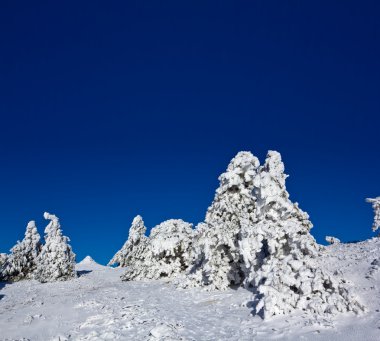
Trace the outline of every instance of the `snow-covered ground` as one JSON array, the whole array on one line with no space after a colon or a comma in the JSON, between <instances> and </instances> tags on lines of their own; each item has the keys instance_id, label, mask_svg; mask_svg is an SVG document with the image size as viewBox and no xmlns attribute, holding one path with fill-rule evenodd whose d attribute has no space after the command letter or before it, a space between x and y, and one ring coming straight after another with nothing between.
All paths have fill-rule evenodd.
<instances>
[{"instance_id":1,"label":"snow-covered ground","mask_svg":"<svg viewBox=\"0 0 380 341\"><path fill-rule=\"evenodd\" d=\"M380 237L368 241L355 244L335 244L327 247L321 260L324 266L332 272L341 271L352 287L362 303L367 307L367 312L357 316L351 313L343 314L333 317L318 317L304 311L264 320L251 314L252 293L244 289L208 292L199 288L179 290L172 284L161 281L137 282L122 282L119 277L125 270L101 266L88 258L77 265L80 277L69 281L42 284L31 279L11 284L0 283L0 340L345 340L380 340Z\"/></svg>"}]
</instances>

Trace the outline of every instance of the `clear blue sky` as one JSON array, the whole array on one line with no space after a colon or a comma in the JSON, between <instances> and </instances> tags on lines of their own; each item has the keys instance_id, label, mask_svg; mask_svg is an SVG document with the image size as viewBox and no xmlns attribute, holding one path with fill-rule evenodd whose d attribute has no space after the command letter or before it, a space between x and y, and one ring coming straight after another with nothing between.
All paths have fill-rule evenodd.
<instances>
[{"instance_id":1,"label":"clear blue sky","mask_svg":"<svg viewBox=\"0 0 380 341\"><path fill-rule=\"evenodd\" d=\"M290 195L309 214L315 226L312 232L320 243L328 233L345 241L371 238L372 212L364 197L380 195L380 152L379 143L380 121L380 5L379 1L116 1L54 1L0 1L0 252L7 252L23 234L28 220L35 219L42 235L46 223L41 216L45 210L60 216L64 234L69 236L79 260L89 254L102 263L106 263L125 241L131 221L136 214L142 215L149 228L168 218L179 218L195 223L202 220L218 185L217 176L224 171L230 159L240 150L250 150L263 161L267 150L274 149L282 153L286 168Z\"/></svg>"}]
</instances>

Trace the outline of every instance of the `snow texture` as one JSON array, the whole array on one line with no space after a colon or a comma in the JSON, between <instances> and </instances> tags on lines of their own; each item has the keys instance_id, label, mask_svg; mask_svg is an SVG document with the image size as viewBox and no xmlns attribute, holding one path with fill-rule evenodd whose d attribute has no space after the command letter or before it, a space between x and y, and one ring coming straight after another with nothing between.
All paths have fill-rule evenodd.
<instances>
[{"instance_id":1,"label":"snow texture","mask_svg":"<svg viewBox=\"0 0 380 341\"><path fill-rule=\"evenodd\" d=\"M331 236L326 236L325 239L329 244L337 244L341 242L338 238Z\"/></svg>"},{"instance_id":2,"label":"snow texture","mask_svg":"<svg viewBox=\"0 0 380 341\"><path fill-rule=\"evenodd\" d=\"M369 203L371 203L374 211L374 220L373 224L372 229L374 232L380 228L380 197L375 197L377 198L368 198L365 200Z\"/></svg>"},{"instance_id":3,"label":"snow texture","mask_svg":"<svg viewBox=\"0 0 380 341\"><path fill-rule=\"evenodd\" d=\"M380 255L380 237L353 244L334 244L323 248L316 264L330 273L341 272L343 277L355 285L355 289L367 308L367 313L359 315L343 314L320 316L308 311L297 311L264 321L257 316L252 316L252 293L243 288L220 290L210 292L197 288L175 290L173 284L162 281L120 281L120 276L126 269L105 267L95 263L77 264L77 271L83 275L71 281L42 284L34 280L25 280L10 284L0 283L0 340L62 341L67 340L118 340L155 341L159 340L258 341L292 341L296 340L319 341L323 340L346 341L378 341L380 324L380 271L366 279L366 273L374 266L370 264Z\"/></svg>"},{"instance_id":4,"label":"snow texture","mask_svg":"<svg viewBox=\"0 0 380 341\"><path fill-rule=\"evenodd\" d=\"M133 253L133 257L129 258L127 262L128 266L122 277L123 280L134 280L168 278L173 278L182 273L188 268L191 259L190 252L193 233L192 224L179 220L172 219L164 222L152 229L149 238L144 239L144 247ZM137 234L133 230L126 244L131 245Z\"/></svg>"},{"instance_id":5,"label":"snow texture","mask_svg":"<svg viewBox=\"0 0 380 341\"><path fill-rule=\"evenodd\" d=\"M30 221L27 226L24 239L13 247L9 256L3 257L2 266L0 263L0 279L8 281L16 281L28 278L32 278L37 265L37 258L41 250L40 236L38 232L34 221Z\"/></svg>"},{"instance_id":6,"label":"snow texture","mask_svg":"<svg viewBox=\"0 0 380 341\"><path fill-rule=\"evenodd\" d=\"M7 258L8 257L6 253L0 253L0 266L1 268L2 264L4 264Z\"/></svg>"},{"instance_id":7,"label":"snow texture","mask_svg":"<svg viewBox=\"0 0 380 341\"><path fill-rule=\"evenodd\" d=\"M134 264L135 260L140 258L146 247L147 241L147 237L145 236L146 230L143 219L139 214L134 219L131 226L129 231L129 235L128 239L123 246L114 256L107 265L117 265L121 267L125 267Z\"/></svg>"},{"instance_id":8,"label":"snow texture","mask_svg":"<svg viewBox=\"0 0 380 341\"><path fill-rule=\"evenodd\" d=\"M42 283L67 280L76 277L75 264L75 256L70 245L68 244L69 238L62 235L61 227L58 218L54 215L45 212L43 217L51 222L45 227L45 243L37 259L37 267L35 273L35 278Z\"/></svg>"},{"instance_id":9,"label":"snow texture","mask_svg":"<svg viewBox=\"0 0 380 341\"><path fill-rule=\"evenodd\" d=\"M295 309L306 310L321 314L350 311L359 312L363 307L346 287L345 280L324 270L316 261L321 249L309 232L312 226L307 214L300 209L297 203L291 203L285 184L287 176L284 172L284 165L278 152L269 151L264 165L260 166L258 159L249 152L240 152L230 163L226 172L220 176L220 186L217 190L214 200L207 212L205 222L198 226L193 245L193 253L194 261L189 268L188 277L181 285L182 287L205 286L211 289L225 289L232 286L241 285L252 290L255 294L254 312L266 318L274 315L287 314Z\"/></svg>"}]
</instances>

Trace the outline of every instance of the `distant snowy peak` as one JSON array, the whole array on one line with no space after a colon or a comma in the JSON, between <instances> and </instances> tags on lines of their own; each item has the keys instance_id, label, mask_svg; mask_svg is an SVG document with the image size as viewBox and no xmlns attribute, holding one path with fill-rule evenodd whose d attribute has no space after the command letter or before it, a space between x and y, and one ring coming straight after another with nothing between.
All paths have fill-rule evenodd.
<instances>
[{"instance_id":1,"label":"distant snowy peak","mask_svg":"<svg viewBox=\"0 0 380 341\"><path fill-rule=\"evenodd\" d=\"M79 265L94 264L98 264L99 266L99 264L95 262L93 258L91 256L87 255L82 261L77 264Z\"/></svg>"}]
</instances>

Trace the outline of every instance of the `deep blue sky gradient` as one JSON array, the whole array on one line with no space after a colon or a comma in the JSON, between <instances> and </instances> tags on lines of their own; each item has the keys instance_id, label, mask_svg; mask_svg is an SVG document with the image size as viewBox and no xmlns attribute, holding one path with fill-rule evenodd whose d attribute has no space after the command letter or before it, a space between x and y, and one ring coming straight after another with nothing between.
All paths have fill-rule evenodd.
<instances>
[{"instance_id":1,"label":"deep blue sky gradient","mask_svg":"<svg viewBox=\"0 0 380 341\"><path fill-rule=\"evenodd\" d=\"M347 241L371 238L372 212L364 197L380 195L380 143L380 1L203 1L199 2L169 1L63 1L0 1L0 252L7 252L23 234L28 220L35 219L42 234L46 223L41 216L45 210L60 216L64 234L69 236L79 260L88 254L102 263L106 263L125 241L131 221L136 214L141 214L150 228L166 219L179 218L195 223L202 221L218 185L217 176L225 170L230 159L240 150L250 150L263 161L267 150L274 149L282 153L286 168L290 195L309 214L315 226L312 232L320 243L328 233Z\"/></svg>"}]
</instances>

